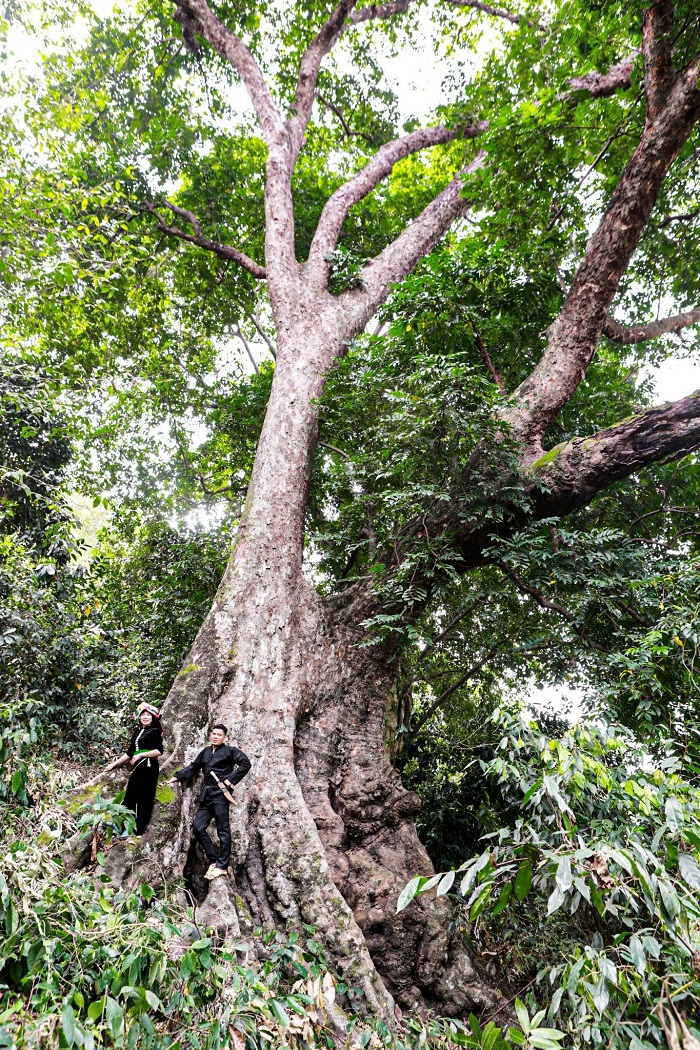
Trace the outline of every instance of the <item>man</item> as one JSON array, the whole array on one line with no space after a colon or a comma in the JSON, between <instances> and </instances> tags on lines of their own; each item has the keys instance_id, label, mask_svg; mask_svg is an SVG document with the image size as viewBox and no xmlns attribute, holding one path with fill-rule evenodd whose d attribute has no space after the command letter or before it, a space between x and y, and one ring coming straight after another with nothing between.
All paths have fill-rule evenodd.
<instances>
[{"instance_id":1,"label":"man","mask_svg":"<svg viewBox=\"0 0 700 1050\"><path fill-rule=\"evenodd\" d=\"M210 731L210 744L191 763L175 773L169 782L173 785L190 779L201 771L205 776L199 798L199 807L193 823L193 832L211 863L204 877L211 880L226 874L231 852L231 835L229 817L229 800L223 791L231 789L246 776L251 766L248 757L238 748L226 745L227 727L219 722ZM218 852L206 831L213 818L215 820L219 843Z\"/></svg>"}]
</instances>

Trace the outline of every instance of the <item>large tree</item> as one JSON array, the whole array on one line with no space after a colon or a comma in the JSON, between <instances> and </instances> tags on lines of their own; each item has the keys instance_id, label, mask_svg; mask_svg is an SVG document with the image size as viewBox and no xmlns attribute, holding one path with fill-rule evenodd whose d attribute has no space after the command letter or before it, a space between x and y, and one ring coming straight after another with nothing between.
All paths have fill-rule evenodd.
<instances>
[{"instance_id":1,"label":"large tree","mask_svg":"<svg viewBox=\"0 0 700 1050\"><path fill-rule=\"evenodd\" d=\"M452 0L432 12L439 27L459 41L487 19L495 49L471 83L464 77L436 123L393 138L391 105L383 106L371 33L394 46L397 33L415 31L412 0L367 6L346 0L330 11L322 3L245 15L234 5L177 0L171 12L183 32L176 49L216 85L232 76L246 88L255 114L250 125L218 130L210 142L188 144L184 82L163 75L161 56L140 117L94 153L93 164L128 141L150 142L131 219L187 252L178 280L199 281L200 255L217 263L205 297L238 297L255 327L265 330L254 304L266 302L274 331L274 375L233 550L214 602L164 706L169 739L165 775L192 756L213 720L224 720L254 763L235 808L235 875L226 888L231 909L245 907L257 924L312 923L333 959L377 1012L426 1003L451 1014L494 1005L498 996L477 971L441 897L395 915L397 895L410 876L433 870L413 825L417 804L389 760L389 742L396 727L399 640L383 623L409 625L443 594L442 586L494 559L493 546L538 521L569 515L621 480L654 463L689 452L700 443L700 394L641 411L576 436L577 404L600 345L630 347L698 323L698 310L623 325L610 314L619 293L626 312L648 310L660 287L669 299L693 295L693 280L663 286L653 262L665 251L675 276L683 263L662 238L669 225L694 219L693 137L700 112L698 37L700 18L692 3L623 9L615 4L497 8L472 0ZM305 533L325 386L333 369L389 298L451 231L459 235L434 265L466 258L457 246L525 245L500 267L515 291L526 284L528 251L550 275L525 309L521 342L512 339L505 356L485 343L471 311L463 316L493 393L475 440L451 458L450 486L384 531L369 517L345 571L319 579L304 561ZM158 880L183 872L195 797L188 792L161 806L136 852L122 850L123 878ZM140 23L99 37L124 54L114 75L112 107L134 103L127 56L139 48ZM357 103L358 79L331 60L339 48L376 91ZM162 186L174 169L157 171L164 155L180 164L179 189L167 195ZM155 149L162 98L179 114ZM221 290L225 275L237 266L245 279L234 292ZM97 138L110 104L103 99L87 136ZM220 229L242 230L248 243L227 243ZM99 82L100 58L94 56L90 90ZM593 176L596 193L586 201L582 187ZM542 312L543 348L532 322ZM158 97L160 81L172 85L172 97ZM511 324L517 327L518 297L511 302ZM469 383L469 373L456 371L452 381ZM265 257L248 254L257 242ZM432 165L419 157L433 148Z\"/></svg>"}]
</instances>

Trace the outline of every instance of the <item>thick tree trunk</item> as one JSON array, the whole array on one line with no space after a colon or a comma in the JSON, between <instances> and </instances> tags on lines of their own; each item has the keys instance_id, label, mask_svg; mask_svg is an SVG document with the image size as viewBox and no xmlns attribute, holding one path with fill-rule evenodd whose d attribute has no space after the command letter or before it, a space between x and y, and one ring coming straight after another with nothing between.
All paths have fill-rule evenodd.
<instances>
[{"instance_id":1,"label":"thick tree trunk","mask_svg":"<svg viewBox=\"0 0 700 1050\"><path fill-rule=\"evenodd\" d=\"M162 776L166 779L205 744L210 724L221 720L230 727L230 738L251 757L252 770L236 791L238 804L231 809L234 849L228 903L243 900L255 924L274 926L303 922L314 926L330 957L351 985L363 990L366 1009L391 1018L394 998L404 1007L432 1006L452 1015L496 1007L502 1000L478 975L458 934L451 927L451 908L444 899L419 901L400 916L395 915L397 896L411 876L433 870L412 823L419 800L404 789L387 756L394 694L391 668L380 648L359 648L362 597L322 600L302 572L303 524L317 425L317 403L325 373L345 338L331 309L324 315L323 302L306 311L299 296L296 324L281 325L277 368L245 510L232 556L211 610L163 708L166 753ZM168 880L183 874L190 846L190 824L196 804L194 790L186 788L181 799L161 791L152 823L135 852L115 846L112 867L125 882Z\"/></svg>"}]
</instances>

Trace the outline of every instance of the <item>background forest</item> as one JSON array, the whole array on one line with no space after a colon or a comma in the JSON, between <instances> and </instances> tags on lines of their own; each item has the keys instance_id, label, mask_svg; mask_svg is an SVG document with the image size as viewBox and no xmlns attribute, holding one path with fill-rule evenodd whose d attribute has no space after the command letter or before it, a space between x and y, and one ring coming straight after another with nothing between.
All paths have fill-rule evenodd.
<instances>
[{"instance_id":1,"label":"background forest","mask_svg":"<svg viewBox=\"0 0 700 1050\"><path fill-rule=\"evenodd\" d=\"M698 454L667 456L605 489L585 507L498 533L520 496L493 481L512 461L495 416L532 368L594 224L626 161L641 122L639 74L621 93L572 104L561 78L608 68L633 51L639 8L586 0L574 3L427 9L360 39L318 80L316 120L294 177L297 250L304 257L323 203L345 175L396 132L418 127L382 65L431 30L446 86L437 117L464 125L488 111L494 165L480 175L481 202L406 278L327 376L305 526L304 573L323 596L372 580L384 603L366 622L366 646L390 645L397 677L391 760L423 805L415 823L438 876L414 875L397 906L409 910L421 895L451 895L456 923L481 969L503 993L496 1011L452 1019L399 1009L391 1020L368 1016L360 992L343 981L309 925L221 944L177 892L115 889L102 869L125 812L102 796L78 810L59 803L60 793L90 776L122 747L138 701L162 704L216 595L241 515L274 374L276 349L269 302L249 272L235 267L221 245L230 241L261 257L264 147L237 85L164 4L9 6L2 16L0 214L0 758L0 1046L261 1048L442 1046L699 1050L700 1042L700 527ZM590 435L656 403L649 371L671 355L690 360L696 351L698 227L697 132L683 148L621 287L615 313L629 322L695 310L681 329L632 341L605 336L584 379L545 436L547 453L577 435ZM473 144L461 138L438 156L408 155L347 220L332 261L330 290L352 289L360 270L437 191L446 163L461 163ZM465 575L448 545L418 530L398 572L383 558L416 519L459 495L465 520L486 522L491 537L484 557ZM308 11L289 19L284 5L259 13L219 4L258 40L265 18L283 41L268 61L283 84ZM80 828L98 830L90 868L71 876L59 859L62 840ZM678 49L689 56L699 49L700 19L689 3L677 6ZM577 715L530 704L543 687L583 698ZM498 451L464 493L462 466L483 445ZM218 250L200 251L204 221Z\"/></svg>"}]
</instances>

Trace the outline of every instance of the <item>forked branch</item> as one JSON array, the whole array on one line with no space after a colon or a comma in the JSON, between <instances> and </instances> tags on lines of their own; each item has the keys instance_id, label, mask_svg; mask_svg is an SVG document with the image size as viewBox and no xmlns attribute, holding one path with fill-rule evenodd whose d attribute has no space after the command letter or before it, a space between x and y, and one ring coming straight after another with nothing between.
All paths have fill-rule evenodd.
<instances>
[{"instance_id":1,"label":"forked branch","mask_svg":"<svg viewBox=\"0 0 700 1050\"><path fill-rule=\"evenodd\" d=\"M341 0L327 21L306 50L300 62L294 105L294 115L289 123L292 148L292 165L295 163L303 144L304 136L311 114L321 62L340 38L349 14L355 6L356 0Z\"/></svg>"},{"instance_id":2,"label":"forked branch","mask_svg":"<svg viewBox=\"0 0 700 1050\"><path fill-rule=\"evenodd\" d=\"M457 219L468 211L473 204L461 195L469 177L486 165L486 152L480 151L472 162L450 182L446 188L432 200L414 221L376 257L367 263L361 272L362 290L343 293L349 303L354 302L357 308L368 320L389 294L392 285L403 279L428 254Z\"/></svg>"},{"instance_id":3,"label":"forked branch","mask_svg":"<svg viewBox=\"0 0 700 1050\"><path fill-rule=\"evenodd\" d=\"M174 0L179 12L179 20L191 30L201 36L223 57L227 60L238 73L246 88L268 144L283 131L284 124L255 57L245 43L218 19L205 0Z\"/></svg>"},{"instance_id":4,"label":"forked branch","mask_svg":"<svg viewBox=\"0 0 700 1050\"><path fill-rule=\"evenodd\" d=\"M324 106L336 115L340 122L344 132L348 138L356 137L361 138L368 142L370 145L374 144L374 136L362 130L357 130L352 128L346 118L341 108L324 96L321 92L317 90L316 95L317 100Z\"/></svg>"},{"instance_id":5,"label":"forked branch","mask_svg":"<svg viewBox=\"0 0 700 1050\"><path fill-rule=\"evenodd\" d=\"M232 247L210 239L205 236L198 218L195 214L166 200L165 205L176 215L186 220L192 228L192 232L188 232L166 221L151 202L146 203L146 210L154 216L158 224L159 229L168 236L196 245L211 252L220 258L235 262L258 279L266 279L266 270L244 253Z\"/></svg>"},{"instance_id":6,"label":"forked branch","mask_svg":"<svg viewBox=\"0 0 700 1050\"><path fill-rule=\"evenodd\" d=\"M613 319L609 317L603 326L603 333L614 342L623 345L635 345L668 334L675 334L686 328L700 323L700 307L687 312L637 326L623 326Z\"/></svg>"},{"instance_id":7,"label":"forked branch","mask_svg":"<svg viewBox=\"0 0 700 1050\"><path fill-rule=\"evenodd\" d=\"M319 220L310 251L309 260L310 266L325 274L329 271L333 252L344 221L351 208L373 191L381 181L389 175L398 161L423 149L453 141L458 136L458 130L437 126L418 129L403 137L383 145L359 173L339 188L327 201ZM463 132L465 136L471 138L485 130L488 125L481 123L476 125L471 125Z\"/></svg>"}]
</instances>

